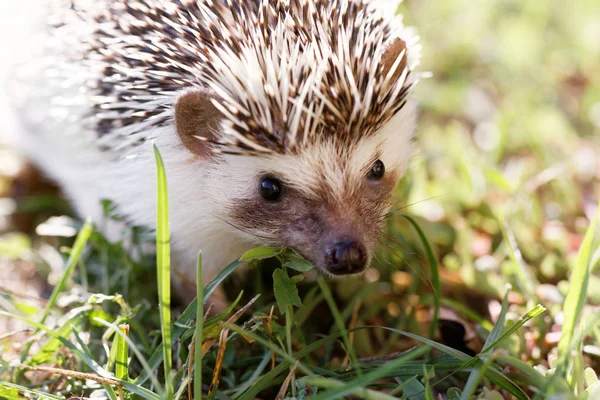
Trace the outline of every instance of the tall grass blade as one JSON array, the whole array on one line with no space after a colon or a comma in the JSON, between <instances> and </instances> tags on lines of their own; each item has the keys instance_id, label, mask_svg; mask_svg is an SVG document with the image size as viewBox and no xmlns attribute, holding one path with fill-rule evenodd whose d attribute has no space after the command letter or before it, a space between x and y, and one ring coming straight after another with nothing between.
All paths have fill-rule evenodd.
<instances>
[{"instance_id":1,"label":"tall grass blade","mask_svg":"<svg viewBox=\"0 0 600 400\"><path fill-rule=\"evenodd\" d=\"M558 346L558 354L559 364L556 372L566 377L570 358L570 352L577 324L587 297L588 285L590 277L592 265L592 255L595 249L592 249L595 239L598 226L598 220L600 212L600 206L586 233L583 242L579 251L577 262L570 279L569 291L566 297L563 309L564 317L564 321Z\"/></svg>"},{"instance_id":2,"label":"tall grass blade","mask_svg":"<svg viewBox=\"0 0 600 400\"><path fill-rule=\"evenodd\" d=\"M170 377L172 368L171 345L171 324L170 295L170 232L169 221L168 200L167 179L164 164L158 148L154 144L154 149L157 171L157 217L156 236L157 258L157 272L159 295L159 303L161 326L163 359L165 383L167 392L167 397L172 398L173 394L172 385L170 382Z\"/></svg>"}]
</instances>

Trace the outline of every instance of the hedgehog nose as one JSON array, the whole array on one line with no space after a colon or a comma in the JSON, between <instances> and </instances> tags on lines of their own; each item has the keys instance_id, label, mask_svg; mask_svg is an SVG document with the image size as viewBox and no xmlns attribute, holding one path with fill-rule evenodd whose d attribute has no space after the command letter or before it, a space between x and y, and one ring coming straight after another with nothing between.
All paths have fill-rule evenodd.
<instances>
[{"instance_id":1,"label":"hedgehog nose","mask_svg":"<svg viewBox=\"0 0 600 400\"><path fill-rule=\"evenodd\" d=\"M355 274L363 271L366 265L366 251L364 247L361 243L354 241L346 241L335 244L328 252L328 269L331 274L338 275Z\"/></svg>"}]
</instances>

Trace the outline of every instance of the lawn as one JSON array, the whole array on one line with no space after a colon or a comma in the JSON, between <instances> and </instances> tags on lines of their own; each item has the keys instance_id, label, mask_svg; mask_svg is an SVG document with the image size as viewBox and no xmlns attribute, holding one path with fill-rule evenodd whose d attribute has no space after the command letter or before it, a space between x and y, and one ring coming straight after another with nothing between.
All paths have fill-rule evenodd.
<instances>
[{"instance_id":1,"label":"lawn","mask_svg":"<svg viewBox=\"0 0 600 400\"><path fill-rule=\"evenodd\" d=\"M198 299L205 299L219 285L224 285L232 302L229 310L215 316L203 316L202 308L169 300L168 206L164 201L157 211L158 233L128 226L121 242L111 243L90 223L73 215L57 191L29 175L17 174L23 158L6 147L0 147L0 252L0 398L144 398L151 399L194 398L235 399L491 399L600 399L600 223L595 219L600 198L600 2L594 0L562 1L474 0L405 0L401 7L406 23L417 28L424 49L421 70L432 72L416 86L420 112L417 141L419 152L398 190L373 266L363 277L333 281L318 277L307 263L287 249L258 248L245 255L249 268L234 262L214 281L201 284ZM162 170L157 148L158 196L164 199L170 171ZM124 251L124 242L133 243L134 254ZM147 250L157 235L157 252Z\"/></svg>"}]
</instances>

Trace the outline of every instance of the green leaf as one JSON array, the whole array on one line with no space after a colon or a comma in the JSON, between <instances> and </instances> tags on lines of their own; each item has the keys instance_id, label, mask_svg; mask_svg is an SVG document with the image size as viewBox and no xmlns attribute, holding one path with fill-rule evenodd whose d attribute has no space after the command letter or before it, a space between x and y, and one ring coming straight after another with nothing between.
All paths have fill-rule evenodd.
<instances>
[{"instance_id":1,"label":"green leaf","mask_svg":"<svg viewBox=\"0 0 600 400\"><path fill-rule=\"evenodd\" d=\"M404 396L410 400L425 400L425 388L423 384L418 380L413 377L407 380L403 385L404 387L402 391L403 396Z\"/></svg>"},{"instance_id":2,"label":"green leaf","mask_svg":"<svg viewBox=\"0 0 600 400\"><path fill-rule=\"evenodd\" d=\"M286 256L286 260L283 266L301 272L307 272L313 269L314 265L308 261L298 255L292 253Z\"/></svg>"},{"instance_id":3,"label":"green leaf","mask_svg":"<svg viewBox=\"0 0 600 400\"><path fill-rule=\"evenodd\" d=\"M293 305L299 307L303 306L301 300L298 294L297 288L283 269L276 269L273 274L274 288L274 294L279 308L282 314L286 311L288 306Z\"/></svg>"},{"instance_id":4,"label":"green leaf","mask_svg":"<svg viewBox=\"0 0 600 400\"><path fill-rule=\"evenodd\" d=\"M261 260L265 259L272 258L282 253L281 252L280 248L274 247L259 247L250 250L245 253L240 259L242 261Z\"/></svg>"}]
</instances>

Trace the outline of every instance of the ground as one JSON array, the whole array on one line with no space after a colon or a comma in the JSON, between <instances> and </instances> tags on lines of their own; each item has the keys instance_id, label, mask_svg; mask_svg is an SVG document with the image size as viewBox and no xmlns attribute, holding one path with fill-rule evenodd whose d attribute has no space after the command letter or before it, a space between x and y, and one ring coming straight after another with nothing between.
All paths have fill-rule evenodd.
<instances>
[{"instance_id":1,"label":"ground","mask_svg":"<svg viewBox=\"0 0 600 400\"><path fill-rule=\"evenodd\" d=\"M318 281L297 271L309 268L291 254L264 253L284 261L284 270L270 260L224 282L232 298L245 289L233 312L252 302L238 317L222 316L204 321L203 383L215 398L320 398L430 398L544 398L559 392L564 397L600 399L600 273L599 226L594 220L600 197L600 5L596 0L569 2L500 0L474 1L405 0L401 8L407 24L417 27L425 55L420 69L433 74L419 83L416 94L421 106L417 139L420 152L397 192L396 212L390 214L375 265L361 280ZM0 277L0 381L0 397L36 396L34 389L64 397L86 395L103 388L96 377L113 370L116 348L121 345L106 323L130 325L129 337L140 352L131 356L123 397L169 398L162 367L134 382L144 369L140 359L149 359L152 367L160 364L161 321L157 308L156 260L151 253L139 259L129 257L118 243L109 243L99 234L85 229L74 246L73 237L84 225L79 218L48 219L71 213L55 189L21 168L23 160L5 146L0 153ZM185 314L185 305L173 305L173 335L179 338L173 348L174 389L184 393L195 314ZM130 230L135 242L151 241L151 235L140 229ZM22 319L40 322L66 341L51 340L41 327ZM91 374L82 377L48 367ZM106 385L108 396L119 396ZM53 291L63 276L67 280ZM224 325L226 319L240 327Z\"/></svg>"}]
</instances>

